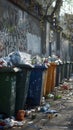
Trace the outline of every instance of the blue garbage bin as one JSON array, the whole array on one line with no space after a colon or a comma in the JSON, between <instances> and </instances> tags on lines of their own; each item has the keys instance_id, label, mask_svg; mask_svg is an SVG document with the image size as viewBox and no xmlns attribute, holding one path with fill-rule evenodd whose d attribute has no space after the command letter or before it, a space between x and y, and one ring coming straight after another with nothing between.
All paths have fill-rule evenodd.
<instances>
[{"instance_id":1,"label":"blue garbage bin","mask_svg":"<svg viewBox=\"0 0 73 130\"><path fill-rule=\"evenodd\" d=\"M42 88L43 84L43 77L44 71L45 71L47 67L44 65L36 65L32 70L30 75L29 86L28 92L27 99L26 103L27 107L31 107L40 105L41 99L43 92L43 86Z\"/></svg>"}]
</instances>

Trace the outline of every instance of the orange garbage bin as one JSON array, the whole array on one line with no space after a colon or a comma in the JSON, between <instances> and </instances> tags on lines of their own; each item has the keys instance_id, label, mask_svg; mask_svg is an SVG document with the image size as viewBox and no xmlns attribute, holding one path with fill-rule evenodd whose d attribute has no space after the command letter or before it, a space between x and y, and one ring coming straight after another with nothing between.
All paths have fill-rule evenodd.
<instances>
[{"instance_id":1,"label":"orange garbage bin","mask_svg":"<svg viewBox=\"0 0 73 130\"><path fill-rule=\"evenodd\" d=\"M45 79L44 90L44 96L45 96L53 91L55 86L56 80L56 65L57 67L56 63L51 62L50 65L50 67L49 65L45 75Z\"/></svg>"},{"instance_id":2,"label":"orange garbage bin","mask_svg":"<svg viewBox=\"0 0 73 130\"><path fill-rule=\"evenodd\" d=\"M51 87L51 93L53 91L56 84L56 70L57 64L55 63L51 63L52 69L52 74Z\"/></svg>"}]
</instances>

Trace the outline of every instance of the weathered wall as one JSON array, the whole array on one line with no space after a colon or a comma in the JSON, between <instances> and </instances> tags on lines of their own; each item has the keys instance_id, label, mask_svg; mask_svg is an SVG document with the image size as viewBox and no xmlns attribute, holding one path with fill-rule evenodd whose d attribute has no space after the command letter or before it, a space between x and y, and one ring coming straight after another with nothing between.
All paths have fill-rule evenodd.
<instances>
[{"instance_id":1,"label":"weathered wall","mask_svg":"<svg viewBox=\"0 0 73 130\"><path fill-rule=\"evenodd\" d=\"M6 56L7 55L11 52L16 50L25 51L29 52L33 54L40 54L41 52L41 35L40 24L38 20L33 17L29 15L25 12L23 12L18 8L13 5L5 0L0 0L0 41L3 46L2 50L0 52L1 52L0 57L2 56Z\"/></svg>"},{"instance_id":2,"label":"weathered wall","mask_svg":"<svg viewBox=\"0 0 73 130\"><path fill-rule=\"evenodd\" d=\"M46 55L48 56L50 52L49 53L50 46L49 48L50 37L49 32L50 34L50 25L47 21L46 28Z\"/></svg>"},{"instance_id":3,"label":"weathered wall","mask_svg":"<svg viewBox=\"0 0 73 130\"><path fill-rule=\"evenodd\" d=\"M63 38L62 39L61 43L62 41L62 43L60 47L61 51L61 58L65 61L69 61L70 60L69 51L69 41Z\"/></svg>"},{"instance_id":4,"label":"weathered wall","mask_svg":"<svg viewBox=\"0 0 73 130\"><path fill-rule=\"evenodd\" d=\"M62 16L60 18L60 24L62 28L63 26L63 33L67 36L65 37L62 33L60 41L61 42L60 47L62 60L63 58L65 62L66 61L72 60L72 51L73 49L71 45L70 47L70 40L68 38L71 32L68 28L69 24L69 19L67 19L66 15ZM66 39L66 37L67 37L67 38Z\"/></svg>"}]
</instances>

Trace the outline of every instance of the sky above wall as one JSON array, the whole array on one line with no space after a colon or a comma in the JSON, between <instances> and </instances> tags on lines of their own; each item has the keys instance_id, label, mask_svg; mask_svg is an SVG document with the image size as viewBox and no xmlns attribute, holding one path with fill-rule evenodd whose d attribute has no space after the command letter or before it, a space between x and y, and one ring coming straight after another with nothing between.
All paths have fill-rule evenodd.
<instances>
[{"instance_id":1,"label":"sky above wall","mask_svg":"<svg viewBox=\"0 0 73 130\"><path fill-rule=\"evenodd\" d=\"M60 15L64 15L65 13L69 14L73 14L73 0L63 0L63 3L60 11Z\"/></svg>"},{"instance_id":2,"label":"sky above wall","mask_svg":"<svg viewBox=\"0 0 73 130\"><path fill-rule=\"evenodd\" d=\"M63 2L61 9L60 15L63 15L64 13L73 14L73 0L62 0ZM54 8L56 1L57 0L37 0L39 3L45 6L47 6L47 4L51 1L51 4L53 2L52 6L53 5Z\"/></svg>"}]
</instances>

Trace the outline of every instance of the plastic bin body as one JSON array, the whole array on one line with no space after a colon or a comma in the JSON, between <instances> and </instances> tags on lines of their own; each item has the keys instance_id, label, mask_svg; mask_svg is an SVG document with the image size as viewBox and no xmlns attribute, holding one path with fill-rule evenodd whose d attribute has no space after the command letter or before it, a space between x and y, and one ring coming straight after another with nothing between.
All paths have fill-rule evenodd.
<instances>
[{"instance_id":1,"label":"plastic bin body","mask_svg":"<svg viewBox=\"0 0 73 130\"><path fill-rule=\"evenodd\" d=\"M65 63L64 72L64 78L68 79L67 78L67 63Z\"/></svg>"},{"instance_id":2,"label":"plastic bin body","mask_svg":"<svg viewBox=\"0 0 73 130\"><path fill-rule=\"evenodd\" d=\"M67 63L66 61L65 65L64 76L66 79L69 79L70 75L70 63Z\"/></svg>"},{"instance_id":3,"label":"plastic bin body","mask_svg":"<svg viewBox=\"0 0 73 130\"><path fill-rule=\"evenodd\" d=\"M24 66L20 65L19 67L20 67L22 71L17 73L16 80L16 104L15 111L17 112L19 110L24 110L25 105L26 101L27 95L29 85L29 81L31 69L31 67L29 66L22 65Z\"/></svg>"},{"instance_id":4,"label":"plastic bin body","mask_svg":"<svg viewBox=\"0 0 73 130\"><path fill-rule=\"evenodd\" d=\"M72 74L72 62L70 62L70 65L71 69L70 74Z\"/></svg>"},{"instance_id":5,"label":"plastic bin body","mask_svg":"<svg viewBox=\"0 0 73 130\"><path fill-rule=\"evenodd\" d=\"M53 91L56 84L56 66L58 66L54 63L50 63L50 66L48 66L47 73L47 77L45 91L45 96Z\"/></svg>"},{"instance_id":6,"label":"plastic bin body","mask_svg":"<svg viewBox=\"0 0 73 130\"><path fill-rule=\"evenodd\" d=\"M4 113L8 116L13 116L15 113L15 105L16 91L15 93L16 85L16 79L15 72L11 71L11 69L0 69L0 113Z\"/></svg>"},{"instance_id":7,"label":"plastic bin body","mask_svg":"<svg viewBox=\"0 0 73 130\"><path fill-rule=\"evenodd\" d=\"M51 91L51 85L52 75L52 71L51 66L47 68L49 69L46 71L48 71L47 76L46 89L46 94L50 93Z\"/></svg>"},{"instance_id":8,"label":"plastic bin body","mask_svg":"<svg viewBox=\"0 0 73 130\"><path fill-rule=\"evenodd\" d=\"M70 75L70 63L67 63L67 79L69 79Z\"/></svg>"},{"instance_id":9,"label":"plastic bin body","mask_svg":"<svg viewBox=\"0 0 73 130\"><path fill-rule=\"evenodd\" d=\"M58 66L57 64L56 75L56 86L59 86L60 82L61 84L64 78L64 64L59 64Z\"/></svg>"},{"instance_id":10,"label":"plastic bin body","mask_svg":"<svg viewBox=\"0 0 73 130\"><path fill-rule=\"evenodd\" d=\"M57 65L56 70L56 86L59 86L60 80L60 65Z\"/></svg>"},{"instance_id":11,"label":"plastic bin body","mask_svg":"<svg viewBox=\"0 0 73 130\"><path fill-rule=\"evenodd\" d=\"M54 63L51 63L52 69L52 74L51 87L51 93L53 91L56 84L56 66L58 66Z\"/></svg>"},{"instance_id":12,"label":"plastic bin body","mask_svg":"<svg viewBox=\"0 0 73 130\"><path fill-rule=\"evenodd\" d=\"M62 68L62 64L60 64L60 69L59 74L60 72L59 83L63 82L62 81L62 72L63 72Z\"/></svg>"},{"instance_id":13,"label":"plastic bin body","mask_svg":"<svg viewBox=\"0 0 73 130\"><path fill-rule=\"evenodd\" d=\"M72 73L72 63L70 61L69 68L69 79Z\"/></svg>"},{"instance_id":14,"label":"plastic bin body","mask_svg":"<svg viewBox=\"0 0 73 130\"><path fill-rule=\"evenodd\" d=\"M31 107L40 105L41 99L43 92L43 78L44 72L46 68L45 66L35 66L32 71L30 75L29 86L27 99L27 103L26 101L28 107Z\"/></svg>"},{"instance_id":15,"label":"plastic bin body","mask_svg":"<svg viewBox=\"0 0 73 130\"><path fill-rule=\"evenodd\" d=\"M46 96L46 84L47 80L48 70L46 70L44 74L44 78L43 91L43 96Z\"/></svg>"},{"instance_id":16,"label":"plastic bin body","mask_svg":"<svg viewBox=\"0 0 73 130\"><path fill-rule=\"evenodd\" d=\"M64 64L60 64L60 82L58 83L62 83L64 78Z\"/></svg>"},{"instance_id":17,"label":"plastic bin body","mask_svg":"<svg viewBox=\"0 0 73 130\"><path fill-rule=\"evenodd\" d=\"M65 64L63 62L62 67L62 81L61 79L62 83L64 79L64 74Z\"/></svg>"},{"instance_id":18,"label":"plastic bin body","mask_svg":"<svg viewBox=\"0 0 73 130\"><path fill-rule=\"evenodd\" d=\"M65 68L65 78L68 79L69 79L69 63L66 63Z\"/></svg>"},{"instance_id":19,"label":"plastic bin body","mask_svg":"<svg viewBox=\"0 0 73 130\"><path fill-rule=\"evenodd\" d=\"M73 72L73 61L72 63L72 74Z\"/></svg>"}]
</instances>

